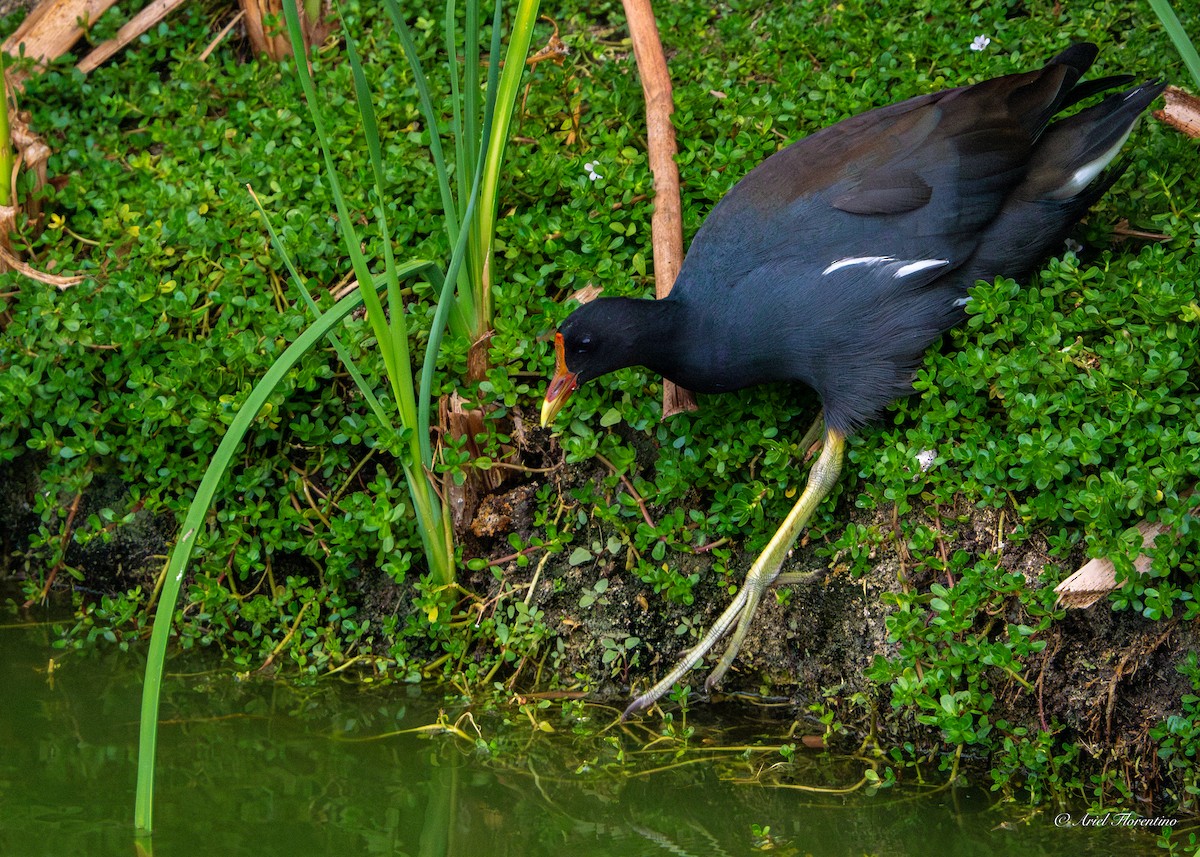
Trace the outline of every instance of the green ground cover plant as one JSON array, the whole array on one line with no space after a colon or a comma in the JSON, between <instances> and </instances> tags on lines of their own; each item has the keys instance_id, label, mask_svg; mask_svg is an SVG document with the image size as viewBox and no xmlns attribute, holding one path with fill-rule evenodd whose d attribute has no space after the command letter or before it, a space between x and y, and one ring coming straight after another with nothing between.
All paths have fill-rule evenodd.
<instances>
[{"instance_id":1,"label":"green ground cover plant","mask_svg":"<svg viewBox=\"0 0 1200 857\"><path fill-rule=\"evenodd\" d=\"M1162 628L1182 628L1200 615L1194 496L1185 495L1200 480L1200 156L1190 141L1151 121L1134 132L1128 172L1075 240L1029 284L1005 281L977 285L965 326L930 351L914 395L855 439L835 498L819 510L805 555L863 582L884 555L903 553L905 582L888 596L887 653L865 671L864 690L833 690L813 703L815 719L852 732L876 714L888 765L908 767L928 758L983 760L994 787L1037 798L1069 791L1092 802L1120 794L1119 777L1092 782L1074 733L1052 718L1010 717L1010 697L1036 708L1036 669L1064 620L1052 586L1087 555L1112 555L1123 582L1107 608ZM337 232L335 209L292 69L250 61L226 42L205 64L194 59L212 38L207 14L184 8L117 60L84 77L62 63L30 79L22 104L53 149L44 232L24 223L17 241L44 268L89 278L69 291L0 274L0 463L32 469L40 487L27 511L34 528L12 566L35 597L51 568L72 579L77 621L63 627L63 645L131 644L143 636L163 557L103 567L95 558L146 535L160 541L179 524L211 458L257 381L302 332L301 300L281 275L280 263L245 186L282 222L283 241L302 275L332 290L352 267ZM802 478L804 450L795 447L816 405L795 391L777 387L702 400L703 409L660 424L657 379L634 369L580 389L558 442L564 467L557 475L514 470L511 485L529 485L530 509L522 527L494 536L467 537L456 561L467 596L448 609L431 584L403 475L388 460L389 445L331 345L316 348L271 393L197 537L197 555L178 614L178 642L218 649L242 673L267 668L310 679L353 664L379 680L443 677L458 694L475 695L504 682L587 688L645 678L663 642L683 644L705 626L703 608L739 582L745 561L768 540ZM1019 4L963 9L939 2L663 4L658 9L676 92L687 235L746 170L793 138L889 100L1032 67L1075 38L1102 43L1100 72L1185 80L1185 70L1147 6L1105 0L1053 10ZM643 113L619 3L544 5L569 49L563 62L531 65L511 126L512 143L500 176L489 370L465 394L484 409L490 460L535 469L559 464L548 439L525 436L512 421L533 422L552 356L543 337L570 309L567 298L583 286L644 295L652 287L649 224L653 192L642 129L629 119ZM414 80L386 21L346 8L375 100L390 191L380 205L406 258L449 258L441 196ZM351 69L340 45L318 51L313 68L325 105L332 148L352 220L372 217L371 163L358 141ZM1195 801L1194 670L1176 672L1178 689L1145 745L1169 801ZM412 320L408 344L421 353L433 325L432 285L411 281L402 292ZM1148 576L1132 575L1133 526L1142 517L1171 524L1175 536L1154 548ZM448 332L432 395L447 393L464 372L471 339L465 329ZM350 356L370 365L377 343L368 320L351 315L339 333ZM998 544L978 548L954 541L979 513L1005 514ZM424 58L442 50L439 4L408 19ZM1002 566L1011 546L1044 540L1051 566L1026 570ZM477 465L460 449L434 470L464 471ZM583 643L558 618L592 622ZM364 233L364 255L382 256L378 237ZM450 91L436 64L426 64L432 86ZM544 22L532 37L535 49L550 37ZM992 40L982 52L968 46L981 33ZM628 592L645 592L648 618ZM503 448L525 444L522 464Z\"/></svg>"}]
</instances>

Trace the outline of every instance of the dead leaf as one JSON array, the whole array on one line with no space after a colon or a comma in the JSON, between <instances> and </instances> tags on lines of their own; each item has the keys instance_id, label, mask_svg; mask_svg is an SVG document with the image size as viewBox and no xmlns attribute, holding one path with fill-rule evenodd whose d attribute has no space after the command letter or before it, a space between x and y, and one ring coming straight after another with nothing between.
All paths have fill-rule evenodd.
<instances>
[{"instance_id":1,"label":"dead leaf","mask_svg":"<svg viewBox=\"0 0 1200 857\"><path fill-rule=\"evenodd\" d=\"M1156 118L1192 138L1200 138L1200 98L1174 86L1168 86L1164 92L1165 105L1163 109L1152 113Z\"/></svg>"}]
</instances>

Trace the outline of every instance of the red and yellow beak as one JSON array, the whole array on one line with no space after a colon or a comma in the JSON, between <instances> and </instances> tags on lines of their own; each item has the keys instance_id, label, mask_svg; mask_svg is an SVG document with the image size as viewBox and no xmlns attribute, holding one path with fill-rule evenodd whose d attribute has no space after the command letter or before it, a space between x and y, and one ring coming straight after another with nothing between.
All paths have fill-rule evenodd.
<instances>
[{"instance_id":1,"label":"red and yellow beak","mask_svg":"<svg viewBox=\"0 0 1200 857\"><path fill-rule=\"evenodd\" d=\"M555 346L556 364L555 373L548 386L541 412L541 426L546 427L550 424L578 385L577 375L568 370L565 359L563 338L560 332L555 334Z\"/></svg>"}]
</instances>

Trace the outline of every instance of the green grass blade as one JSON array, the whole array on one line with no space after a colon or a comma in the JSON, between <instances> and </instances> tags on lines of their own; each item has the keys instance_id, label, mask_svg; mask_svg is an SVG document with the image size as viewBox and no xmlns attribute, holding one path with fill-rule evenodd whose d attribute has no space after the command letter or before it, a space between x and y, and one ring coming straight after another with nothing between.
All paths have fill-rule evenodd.
<instances>
[{"instance_id":1,"label":"green grass blade","mask_svg":"<svg viewBox=\"0 0 1200 857\"><path fill-rule=\"evenodd\" d=\"M458 66L455 50L455 0L447 0L447 11L445 27L455 119L456 162L454 175L460 200L465 199L472 186L478 149L479 117L473 112L477 109L478 95L476 89L478 78L478 0L467 0L464 34L463 81L460 89ZM461 332L472 338L477 335L479 317L475 312L475 301L463 302L460 296L474 293L479 282L480 261L477 237L470 220L465 215L460 228L468 232L467 257L456 279L459 297L455 305L456 314L471 321Z\"/></svg>"},{"instance_id":2,"label":"green grass blade","mask_svg":"<svg viewBox=\"0 0 1200 857\"><path fill-rule=\"evenodd\" d=\"M430 150L438 177L447 233L452 247L457 241L460 220L450 186L448 169L443 152L437 122L437 114L434 109L427 82L412 35L398 7L394 2L385 5L399 36L402 48L413 75L430 137Z\"/></svg>"},{"instance_id":3,"label":"green grass blade","mask_svg":"<svg viewBox=\"0 0 1200 857\"><path fill-rule=\"evenodd\" d=\"M373 389L360 372L347 350L337 335L331 332L329 339L340 359L355 382L372 412L385 432L394 436L397 430L375 394ZM291 278L314 316L319 316L321 311L295 266L293 260L276 232L270 219L253 189L248 187L251 197L265 224L273 245L288 271ZM432 267L432 262L417 262L420 272ZM374 288L378 288L378 281L372 284Z\"/></svg>"},{"instance_id":4,"label":"green grass blade","mask_svg":"<svg viewBox=\"0 0 1200 857\"><path fill-rule=\"evenodd\" d=\"M454 286L466 254L467 231L463 231L456 246L445 278L433 284L438 296L421 371L419 397L419 420L428 424L431 419L431 410L433 377L450 310L454 302ZM476 210L478 198L478 181L469 198L466 211L468 215Z\"/></svg>"},{"instance_id":5,"label":"green grass blade","mask_svg":"<svg viewBox=\"0 0 1200 857\"><path fill-rule=\"evenodd\" d=\"M135 831L144 835L152 831L154 769L161 684L167 644L176 604L187 565L217 489L251 425L278 385L299 360L362 302L362 295L369 290L359 289L317 318L268 370L252 390L232 421L203 477L183 522L182 533L171 554L154 619L142 697L135 806Z\"/></svg>"},{"instance_id":6,"label":"green grass blade","mask_svg":"<svg viewBox=\"0 0 1200 857\"><path fill-rule=\"evenodd\" d=\"M465 116L464 133L465 159L462 163L472 165L476 162L481 141L479 108L480 30L479 0L467 0L464 38L463 111Z\"/></svg>"},{"instance_id":7,"label":"green grass blade","mask_svg":"<svg viewBox=\"0 0 1200 857\"><path fill-rule=\"evenodd\" d=\"M498 205L497 195L500 173L512 118L538 12L539 0L521 0L518 6L504 61L488 143L480 205L478 230L484 252L490 257L492 249ZM490 328L493 309L490 281L492 275L490 271L484 280L478 301L484 329ZM498 53L493 54L493 64Z\"/></svg>"},{"instance_id":8,"label":"green grass blade","mask_svg":"<svg viewBox=\"0 0 1200 857\"><path fill-rule=\"evenodd\" d=\"M369 319L376 336L403 427L410 430L409 448L411 461L406 465L409 493L413 502L430 570L444 583L452 582L454 577L453 552L444 550L444 539L432 539L432 534L442 532L445 526L441 503L423 460L428 441L421 442L428 434L428 404L420 409L414 399L411 364L400 360L400 349L392 335L391 325L374 288L360 289ZM296 70L320 146L332 195L339 215L338 224L357 279L360 284L374 281L360 244L331 153L329 139L306 58L297 50ZM284 12L293 46L302 45L300 24L294 0L284 2ZM401 326L401 339L407 354L407 338Z\"/></svg>"},{"instance_id":9,"label":"green grass blade","mask_svg":"<svg viewBox=\"0 0 1200 857\"><path fill-rule=\"evenodd\" d=\"M361 283L370 283L373 279L351 216L331 152L329 138L306 57L298 50L295 59L295 66L314 126L326 168L326 175L339 217L338 224L357 279ZM377 338L390 384L399 407L402 424L416 432L417 409L412 397L405 395L405 385L401 383L401 373L412 373L409 364L402 365L390 336L387 316L374 289L362 289L364 305ZM284 2L284 12L293 46L302 45L300 24L294 0Z\"/></svg>"},{"instance_id":10,"label":"green grass blade","mask_svg":"<svg viewBox=\"0 0 1200 857\"><path fill-rule=\"evenodd\" d=\"M468 175L473 177L481 146L485 143L480 132L481 120L479 98L481 55L480 50L480 29L479 0L467 0L464 36L463 113L465 117L461 135L462 143L462 154L457 172L462 188L459 193L465 192ZM476 300L461 301L461 295L472 295L482 288L483 254L474 222L464 221L462 227L470 232L466 262L459 280L459 313L466 317L473 317L475 323L465 332L473 339L478 336L481 319L475 310ZM496 0L496 11L501 9L501 0Z\"/></svg>"},{"instance_id":11,"label":"green grass blade","mask_svg":"<svg viewBox=\"0 0 1200 857\"><path fill-rule=\"evenodd\" d=\"M462 316L473 320L474 324L466 333L473 342L490 329L490 317L486 317L482 312L484 305L486 256L492 244L489 237L486 243L479 227L481 220L480 211L477 206L464 220L464 228L468 233L466 282L462 282L454 303ZM483 110L483 129L476 137L482 147L472 165L473 187L478 184L479 167L485 163L491 125L494 119L495 96L499 77L499 64L491 60L500 54L502 13L501 3L497 2L494 10L487 79Z\"/></svg>"},{"instance_id":12,"label":"green grass blade","mask_svg":"<svg viewBox=\"0 0 1200 857\"><path fill-rule=\"evenodd\" d=\"M463 226L469 230L467 285L458 292L457 301L461 314L474 319L476 325L469 331L472 341L484 335L491 326L491 316L486 313L487 257L491 249L491 238L482 233L480 227L482 220L478 208L472 220ZM491 142L488 138L490 128L495 116L496 95L501 65L494 59L499 57L502 31L502 3L498 0L494 6L483 112L484 128L476 136L482 148L476 151L472 172L476 174L479 163L486 161L486 153ZM478 102L478 77L472 92ZM479 26L476 17L475 28Z\"/></svg>"},{"instance_id":13,"label":"green grass blade","mask_svg":"<svg viewBox=\"0 0 1200 857\"><path fill-rule=\"evenodd\" d=\"M359 113L361 118L375 185L376 213L384 255L389 311L389 337L397 357L397 363L405 369L396 380L401 390L401 400L407 408L409 402L415 402L405 311L397 277L392 238L384 205L386 183L383 162L381 141L369 87L354 38L347 30L344 34L349 64L352 70ZM417 424L412 427L418 441L413 450L426 470L432 468L432 458L429 440L429 426L421 422L418 409ZM344 19L339 8L339 18Z\"/></svg>"},{"instance_id":14,"label":"green grass blade","mask_svg":"<svg viewBox=\"0 0 1200 857\"><path fill-rule=\"evenodd\" d=\"M8 108L7 93L3 93L5 97L0 100L0 176L12 176L13 151ZM8 206L12 204L11 188L12 184L7 179L0 183L0 205Z\"/></svg>"},{"instance_id":15,"label":"green grass blade","mask_svg":"<svg viewBox=\"0 0 1200 857\"><path fill-rule=\"evenodd\" d=\"M352 37L346 32L347 51L355 82L356 94L376 184L377 199L382 200L384 193L384 175L380 140L377 123L366 78ZM406 398L417 401L417 411L412 438L416 455L415 459L426 471L431 471L433 466L430 432L430 386L422 385L419 397L414 391L411 370L402 378ZM389 295L395 296L390 305L392 322L403 318L404 312L398 289L389 284ZM405 366L411 366L406 333L402 326L393 332L397 339L397 349L402 354ZM379 211L388 267L392 267L391 243L381 205ZM445 323L435 311L435 328ZM426 364L430 364L430 353L426 353ZM457 244L461 244L464 236L460 234ZM432 357L436 362L436 349ZM444 299L439 299L439 309ZM455 266L452 257L451 270Z\"/></svg>"},{"instance_id":16,"label":"green grass blade","mask_svg":"<svg viewBox=\"0 0 1200 857\"><path fill-rule=\"evenodd\" d=\"M1200 56L1168 0L1149 0L1150 4L1184 61L1191 74L1196 87L1200 92Z\"/></svg>"},{"instance_id":17,"label":"green grass blade","mask_svg":"<svg viewBox=\"0 0 1200 857\"><path fill-rule=\"evenodd\" d=\"M456 38L456 0L447 0L444 21L444 34L451 93L451 103L453 115L452 130L455 153L454 175L459 201L463 200L468 189L464 179L464 173L468 164L466 148L466 120L460 87ZM464 55L464 65L470 62L469 56Z\"/></svg>"},{"instance_id":18,"label":"green grass blade","mask_svg":"<svg viewBox=\"0 0 1200 857\"><path fill-rule=\"evenodd\" d=\"M433 374L451 306L455 304L453 290L467 250L467 242L476 231L469 226L477 215L482 179L493 116L491 109L485 109L481 141L485 147L476 162L471 190L464 216L464 224L469 225L462 233L452 255L431 326L420 381L420 403L423 410L422 418L428 420L432 392ZM492 41L493 56L498 55L500 12L500 5L497 1ZM493 89L497 72L494 63L489 67L489 89ZM394 5L394 0L387 0L389 6Z\"/></svg>"}]
</instances>

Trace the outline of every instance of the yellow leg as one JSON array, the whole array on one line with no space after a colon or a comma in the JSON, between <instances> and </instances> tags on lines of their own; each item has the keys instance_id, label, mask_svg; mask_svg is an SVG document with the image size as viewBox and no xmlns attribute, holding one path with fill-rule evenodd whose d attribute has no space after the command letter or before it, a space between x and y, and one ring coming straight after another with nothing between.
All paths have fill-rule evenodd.
<instances>
[{"instance_id":1,"label":"yellow leg","mask_svg":"<svg viewBox=\"0 0 1200 857\"><path fill-rule=\"evenodd\" d=\"M783 561L801 531L811 518L817 506L831 491L839 476L843 460L844 436L831 428L826 433L823 447L819 457L810 472L807 484L801 496L762 554L756 559L735 599L696 645L680 661L672 671L647 692L634 700L622 714L622 720L650 706L668 692L730 629L737 619L737 627L727 649L705 684L709 690L722 679L738 653L764 593L778 579Z\"/></svg>"}]
</instances>

